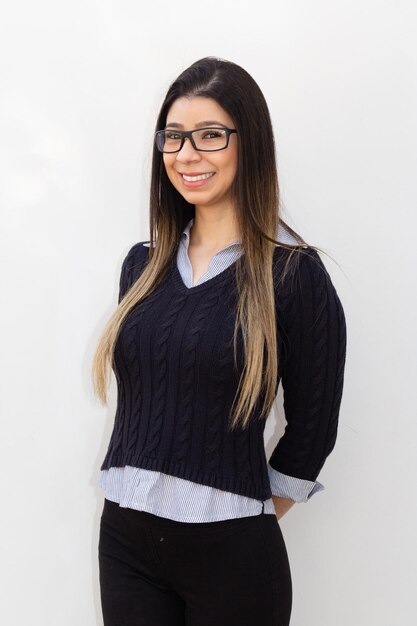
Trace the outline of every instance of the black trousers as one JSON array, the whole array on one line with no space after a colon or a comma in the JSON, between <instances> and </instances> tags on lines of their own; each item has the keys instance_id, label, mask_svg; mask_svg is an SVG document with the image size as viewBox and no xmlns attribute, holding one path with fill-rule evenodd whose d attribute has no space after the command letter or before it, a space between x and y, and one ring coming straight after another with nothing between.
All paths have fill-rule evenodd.
<instances>
[{"instance_id":1,"label":"black trousers","mask_svg":"<svg viewBox=\"0 0 417 626\"><path fill-rule=\"evenodd\" d=\"M289 626L292 605L292 580L286 546L276 515L265 514L215 522L193 523L180 522L160 517L150 513L121 507L105 498L101 519L98 551L101 603L105 626Z\"/></svg>"}]
</instances>

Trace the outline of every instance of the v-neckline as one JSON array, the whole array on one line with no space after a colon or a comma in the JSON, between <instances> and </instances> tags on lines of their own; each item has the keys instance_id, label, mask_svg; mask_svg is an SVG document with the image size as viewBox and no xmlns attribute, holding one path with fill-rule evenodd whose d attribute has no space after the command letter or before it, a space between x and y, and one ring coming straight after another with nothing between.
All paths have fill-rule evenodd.
<instances>
[{"instance_id":1,"label":"v-neckline","mask_svg":"<svg viewBox=\"0 0 417 626\"><path fill-rule=\"evenodd\" d=\"M200 284L189 287L185 284L179 270L176 255L173 260L170 272L170 276L177 288L185 294L190 295L194 294L209 288L211 286L223 282L235 268L240 256L231 263L222 271ZM273 266L281 248L280 246L276 246L273 256Z\"/></svg>"},{"instance_id":2,"label":"v-neckline","mask_svg":"<svg viewBox=\"0 0 417 626\"><path fill-rule=\"evenodd\" d=\"M199 292L225 280L235 267L238 259L237 259L230 264L223 270L212 277L199 284L189 287L185 284L178 268L177 260L175 257L171 269L171 277L173 280L176 287L187 294L199 293Z\"/></svg>"}]
</instances>

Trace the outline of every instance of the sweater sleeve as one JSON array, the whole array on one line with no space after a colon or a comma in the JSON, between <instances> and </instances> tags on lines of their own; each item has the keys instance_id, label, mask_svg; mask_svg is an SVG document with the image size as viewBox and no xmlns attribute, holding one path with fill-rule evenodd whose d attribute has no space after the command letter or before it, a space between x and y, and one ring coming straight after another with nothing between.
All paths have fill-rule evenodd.
<instances>
[{"instance_id":1,"label":"sweater sleeve","mask_svg":"<svg viewBox=\"0 0 417 626\"><path fill-rule=\"evenodd\" d=\"M138 242L132 246L123 260L119 280L119 285L118 304L119 304L129 289L137 279L142 270L143 269L147 259L147 249L142 244L146 242Z\"/></svg>"},{"instance_id":2,"label":"sweater sleeve","mask_svg":"<svg viewBox=\"0 0 417 626\"><path fill-rule=\"evenodd\" d=\"M346 350L346 323L342 305L328 273L316 250L307 248L301 258L295 274L287 285L285 278L277 296L277 324L280 348L279 361L279 375L283 389L283 405L287 424L283 435L274 449L269 461L271 468L288 477L315 482L324 462L335 446L343 387Z\"/></svg>"},{"instance_id":3,"label":"sweater sleeve","mask_svg":"<svg viewBox=\"0 0 417 626\"><path fill-rule=\"evenodd\" d=\"M268 472L272 495L289 498L297 502L306 502L316 493L325 489L324 485L317 481L310 481L301 479L283 474L272 468L268 462Z\"/></svg>"}]
</instances>

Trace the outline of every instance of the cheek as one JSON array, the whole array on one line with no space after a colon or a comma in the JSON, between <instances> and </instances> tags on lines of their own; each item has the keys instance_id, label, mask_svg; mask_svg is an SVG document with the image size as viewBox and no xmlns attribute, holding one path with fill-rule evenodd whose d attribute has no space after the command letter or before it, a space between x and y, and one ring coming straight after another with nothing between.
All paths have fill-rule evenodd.
<instances>
[{"instance_id":1,"label":"cheek","mask_svg":"<svg viewBox=\"0 0 417 626\"><path fill-rule=\"evenodd\" d=\"M229 182L235 177L237 170L237 159L228 157L221 162L216 163L216 166L223 180Z\"/></svg>"},{"instance_id":2,"label":"cheek","mask_svg":"<svg viewBox=\"0 0 417 626\"><path fill-rule=\"evenodd\" d=\"M234 162L230 164L229 171L229 178L232 183L237 174L237 162Z\"/></svg>"},{"instance_id":3,"label":"cheek","mask_svg":"<svg viewBox=\"0 0 417 626\"><path fill-rule=\"evenodd\" d=\"M230 177L234 177L236 175L237 169L237 153L235 150L230 156L230 158L227 165L228 165L227 169Z\"/></svg>"},{"instance_id":4,"label":"cheek","mask_svg":"<svg viewBox=\"0 0 417 626\"><path fill-rule=\"evenodd\" d=\"M163 164L167 172L169 172L171 167L171 160L165 157L165 155L164 154L163 160Z\"/></svg>"},{"instance_id":5,"label":"cheek","mask_svg":"<svg viewBox=\"0 0 417 626\"><path fill-rule=\"evenodd\" d=\"M164 164L167 175L171 182L173 182L177 180L176 174L173 167L174 163L173 161L168 159L164 159Z\"/></svg>"}]
</instances>

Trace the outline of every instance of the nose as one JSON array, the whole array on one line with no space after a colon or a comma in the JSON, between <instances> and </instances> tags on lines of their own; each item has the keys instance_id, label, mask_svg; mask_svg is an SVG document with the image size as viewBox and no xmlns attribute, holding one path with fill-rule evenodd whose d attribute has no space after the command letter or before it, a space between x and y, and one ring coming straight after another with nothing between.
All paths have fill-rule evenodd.
<instances>
[{"instance_id":1,"label":"nose","mask_svg":"<svg viewBox=\"0 0 417 626\"><path fill-rule=\"evenodd\" d=\"M191 143L190 139L187 136L181 149L177 154L176 159L181 161L200 160L200 156L198 152L194 148Z\"/></svg>"}]
</instances>

